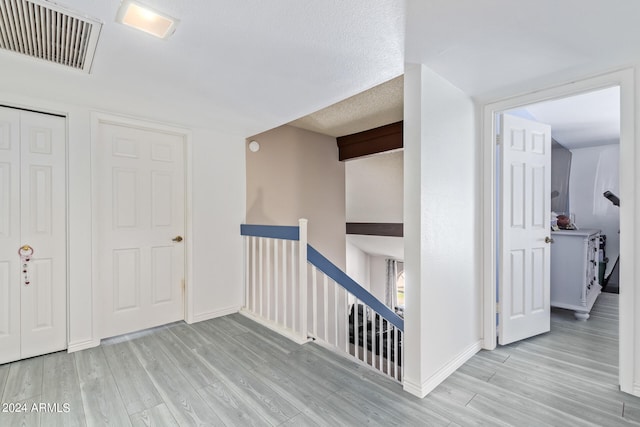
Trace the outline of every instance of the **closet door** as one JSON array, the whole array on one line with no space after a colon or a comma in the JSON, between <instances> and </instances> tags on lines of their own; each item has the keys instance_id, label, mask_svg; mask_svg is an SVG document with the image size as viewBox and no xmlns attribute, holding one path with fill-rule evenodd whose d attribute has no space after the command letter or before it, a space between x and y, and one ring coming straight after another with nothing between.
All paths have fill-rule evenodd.
<instances>
[{"instance_id":1,"label":"closet door","mask_svg":"<svg viewBox=\"0 0 640 427\"><path fill-rule=\"evenodd\" d=\"M0 324L0 363L66 349L66 229L65 122L64 118L15 110L0 108ZM34 251L27 261L20 257L19 249L27 244ZM31 249L22 253L30 253Z\"/></svg>"},{"instance_id":2,"label":"closet door","mask_svg":"<svg viewBox=\"0 0 640 427\"><path fill-rule=\"evenodd\" d=\"M17 110L0 108L0 364L20 358L21 351L20 312L20 261L17 251L21 245L20 233L20 114Z\"/></svg>"},{"instance_id":3,"label":"closet door","mask_svg":"<svg viewBox=\"0 0 640 427\"><path fill-rule=\"evenodd\" d=\"M28 244L34 249L34 255L28 263L28 286L21 279L21 330L22 358L38 355L66 348L66 241L65 128L66 124L64 118L33 113L21 112L21 236L22 244Z\"/></svg>"}]
</instances>

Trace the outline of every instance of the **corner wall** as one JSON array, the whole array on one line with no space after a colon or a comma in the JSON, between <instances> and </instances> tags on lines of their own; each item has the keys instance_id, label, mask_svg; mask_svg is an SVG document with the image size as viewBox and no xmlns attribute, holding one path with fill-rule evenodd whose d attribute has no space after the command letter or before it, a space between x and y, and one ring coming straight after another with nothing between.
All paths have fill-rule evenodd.
<instances>
[{"instance_id":1,"label":"corner wall","mask_svg":"<svg viewBox=\"0 0 640 427\"><path fill-rule=\"evenodd\" d=\"M406 303L405 316L405 356L404 389L422 398L480 349L480 330L481 284L479 278L479 229L476 217L479 210L479 152L476 140L475 106L470 98L447 81L423 65L406 63L405 76L404 166L405 286Z\"/></svg>"}]
</instances>

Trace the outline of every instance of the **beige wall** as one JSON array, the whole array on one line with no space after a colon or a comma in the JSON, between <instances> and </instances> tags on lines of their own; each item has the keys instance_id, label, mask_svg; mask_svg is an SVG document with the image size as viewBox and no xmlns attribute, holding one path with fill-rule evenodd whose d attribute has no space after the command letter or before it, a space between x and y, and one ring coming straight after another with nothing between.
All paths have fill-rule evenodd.
<instances>
[{"instance_id":1,"label":"beige wall","mask_svg":"<svg viewBox=\"0 0 640 427\"><path fill-rule=\"evenodd\" d=\"M246 148L247 214L246 222L250 224L281 225L297 225L298 218L308 218L309 243L344 271L346 262L345 257L345 171L344 164L338 160L338 152L335 138L289 126L282 126L250 138L259 142L261 148L255 153Z\"/></svg>"}]
</instances>

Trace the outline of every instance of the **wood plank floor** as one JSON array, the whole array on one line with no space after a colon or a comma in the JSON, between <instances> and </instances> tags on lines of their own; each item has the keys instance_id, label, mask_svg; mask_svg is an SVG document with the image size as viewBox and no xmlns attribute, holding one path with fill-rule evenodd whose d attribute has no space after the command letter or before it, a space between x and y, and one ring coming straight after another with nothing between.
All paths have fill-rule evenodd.
<instances>
[{"instance_id":1,"label":"wood plank floor","mask_svg":"<svg viewBox=\"0 0 640 427\"><path fill-rule=\"evenodd\" d=\"M617 384L618 343L617 334L618 312L616 294L602 294L587 322L574 321L572 313L555 309L552 316L552 332L489 352L480 352L422 401L404 392L400 385L357 363L336 355L315 344L297 345L238 314L190 325L181 322L152 330L108 340L99 347L71 354L56 353L0 366L0 401L6 403L25 403L30 410L32 403L59 403L58 412L47 410L22 413L0 413L0 426L234 426L354 426L363 424L386 426L599 426L640 425L640 399L619 392Z\"/></svg>"}]
</instances>

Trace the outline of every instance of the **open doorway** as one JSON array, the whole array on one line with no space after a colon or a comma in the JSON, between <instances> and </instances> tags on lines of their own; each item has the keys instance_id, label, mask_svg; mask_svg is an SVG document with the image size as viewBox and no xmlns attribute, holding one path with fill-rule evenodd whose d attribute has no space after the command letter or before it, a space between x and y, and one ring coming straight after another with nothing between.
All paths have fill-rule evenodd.
<instances>
[{"instance_id":1,"label":"open doorway","mask_svg":"<svg viewBox=\"0 0 640 427\"><path fill-rule=\"evenodd\" d=\"M556 308L572 310L577 320L586 320L601 290L618 293L618 274L620 217L617 196L619 192L620 88L616 86L518 107L496 114L496 132L501 141L496 150L497 211L501 213L496 230L498 246L497 296L504 299L499 311L517 314L518 322L537 316L548 317L546 303ZM523 331L512 331L522 327L499 324L498 333L509 334L510 341L547 331L550 325L546 319L536 326L530 324ZM521 233L540 242L527 249L520 243L515 243L519 250L511 246ZM531 139L519 146L518 137ZM509 343L506 337L500 336L499 343ZM518 323L505 316L505 323ZM536 152L538 159L526 160ZM537 188L538 194L529 194ZM501 279L507 285L500 287ZM503 136L499 132L511 132Z\"/></svg>"},{"instance_id":2,"label":"open doorway","mask_svg":"<svg viewBox=\"0 0 640 427\"><path fill-rule=\"evenodd\" d=\"M634 259L635 252L633 242L634 194L635 182L628 173L634 169L634 132L633 73L627 70L596 77L487 104L483 107L483 163L484 167L483 198L483 227L485 231L483 242L483 313L484 348L489 349L495 348L497 324L495 314L498 307L496 300L496 266L498 262L498 242L495 237L498 222L497 201L497 176L495 157L495 134L496 124L494 120L497 113L520 108L545 101L564 98L616 86L620 86L620 130L619 158L621 175L620 184L620 198L628 201L626 207L623 201L620 210L620 251L623 259ZM622 285L621 290L625 295L620 299L619 382L622 391L634 394L633 375L635 352L633 345L634 335L634 308L635 300L634 271L632 267L625 267L622 262L620 272L620 283L626 283L630 286Z\"/></svg>"}]
</instances>

